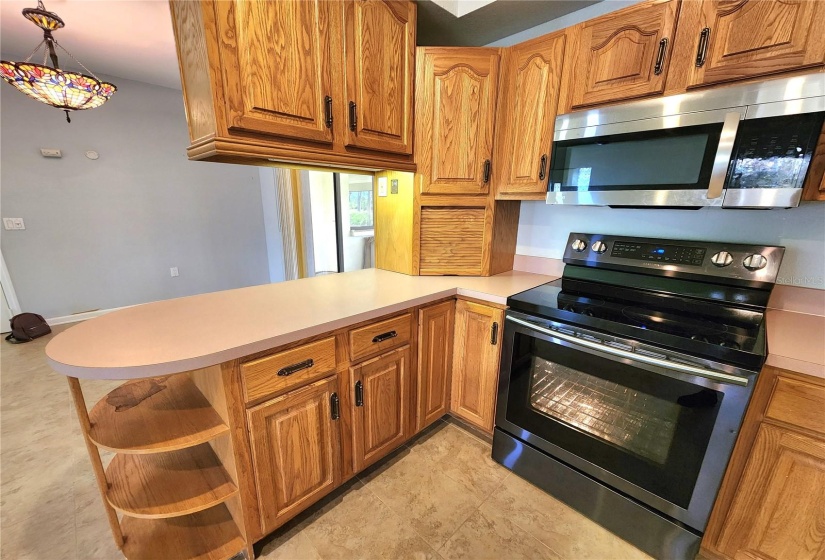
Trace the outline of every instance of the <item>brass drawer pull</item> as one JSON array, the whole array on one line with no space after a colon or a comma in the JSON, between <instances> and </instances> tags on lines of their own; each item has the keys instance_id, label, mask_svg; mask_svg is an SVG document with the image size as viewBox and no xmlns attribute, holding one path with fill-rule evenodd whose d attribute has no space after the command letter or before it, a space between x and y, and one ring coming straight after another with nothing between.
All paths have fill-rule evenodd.
<instances>
[{"instance_id":1,"label":"brass drawer pull","mask_svg":"<svg viewBox=\"0 0 825 560\"><path fill-rule=\"evenodd\" d=\"M278 376L288 376L293 374L299 371L313 367L314 363L313 359L309 359L302 362L297 363L280 369L277 373Z\"/></svg>"},{"instance_id":2,"label":"brass drawer pull","mask_svg":"<svg viewBox=\"0 0 825 560\"><path fill-rule=\"evenodd\" d=\"M377 335L372 340L373 343L379 343L396 337L398 336L397 331L393 330L388 332Z\"/></svg>"}]
</instances>

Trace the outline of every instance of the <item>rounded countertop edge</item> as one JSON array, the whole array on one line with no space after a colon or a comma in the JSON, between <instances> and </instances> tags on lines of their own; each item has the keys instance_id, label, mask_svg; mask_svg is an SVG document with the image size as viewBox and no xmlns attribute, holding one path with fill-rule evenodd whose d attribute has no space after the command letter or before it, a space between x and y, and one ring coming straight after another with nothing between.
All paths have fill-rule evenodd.
<instances>
[{"instance_id":1,"label":"rounded countertop edge","mask_svg":"<svg viewBox=\"0 0 825 560\"><path fill-rule=\"evenodd\" d=\"M458 288L450 288L389 305L338 318L301 329L280 333L268 338L229 348L220 349L200 356L191 356L159 363L126 365L120 366L104 366L82 365L67 363L49 354L50 340L45 349L47 362L54 371L63 375L80 379L115 380L126 380L165 376L202 369L270 350L309 338L367 321L396 313L440 299L461 295ZM495 303L500 297L488 293L488 299ZM111 315L128 309L113 311ZM53 340L59 337L64 333L58 333ZM96 318L87 321L93 322Z\"/></svg>"}]
</instances>

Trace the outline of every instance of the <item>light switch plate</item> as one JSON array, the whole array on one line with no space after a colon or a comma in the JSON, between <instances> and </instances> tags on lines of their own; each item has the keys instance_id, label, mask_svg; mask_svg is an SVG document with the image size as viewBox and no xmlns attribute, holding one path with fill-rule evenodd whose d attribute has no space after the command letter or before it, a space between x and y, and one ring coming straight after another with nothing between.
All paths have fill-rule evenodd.
<instances>
[{"instance_id":1,"label":"light switch plate","mask_svg":"<svg viewBox=\"0 0 825 560\"><path fill-rule=\"evenodd\" d=\"M387 197L387 177L378 177L378 197Z\"/></svg>"},{"instance_id":2,"label":"light switch plate","mask_svg":"<svg viewBox=\"0 0 825 560\"><path fill-rule=\"evenodd\" d=\"M25 226L24 222L22 218L3 218L3 226L5 230L24 230Z\"/></svg>"}]
</instances>

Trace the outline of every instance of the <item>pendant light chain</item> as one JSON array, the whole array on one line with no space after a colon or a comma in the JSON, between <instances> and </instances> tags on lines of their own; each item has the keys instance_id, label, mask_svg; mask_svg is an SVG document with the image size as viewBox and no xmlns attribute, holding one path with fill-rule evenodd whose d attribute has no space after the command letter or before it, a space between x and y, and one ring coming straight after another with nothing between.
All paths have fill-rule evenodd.
<instances>
[{"instance_id":1,"label":"pendant light chain","mask_svg":"<svg viewBox=\"0 0 825 560\"><path fill-rule=\"evenodd\" d=\"M54 44L57 46L69 55L73 61L77 63L81 67L88 73L97 80L100 81L100 79L90 70L81 62L75 57L64 47L55 40L54 39Z\"/></svg>"}]
</instances>

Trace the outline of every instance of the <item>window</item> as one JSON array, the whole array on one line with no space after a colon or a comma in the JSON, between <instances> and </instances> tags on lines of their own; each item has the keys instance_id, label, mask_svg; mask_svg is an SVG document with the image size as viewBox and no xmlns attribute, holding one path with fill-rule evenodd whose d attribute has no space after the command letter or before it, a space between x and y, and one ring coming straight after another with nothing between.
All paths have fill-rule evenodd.
<instances>
[{"instance_id":1,"label":"window","mask_svg":"<svg viewBox=\"0 0 825 560\"><path fill-rule=\"evenodd\" d=\"M373 229L373 193L371 189L362 191L349 191L349 207L350 229L355 230L369 230Z\"/></svg>"}]
</instances>

